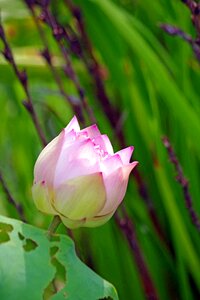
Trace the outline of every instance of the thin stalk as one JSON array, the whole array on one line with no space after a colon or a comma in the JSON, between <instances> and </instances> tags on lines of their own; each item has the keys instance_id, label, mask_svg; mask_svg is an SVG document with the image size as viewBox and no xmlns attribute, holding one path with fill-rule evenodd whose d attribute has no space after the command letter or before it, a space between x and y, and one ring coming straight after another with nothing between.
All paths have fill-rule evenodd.
<instances>
[{"instance_id":1,"label":"thin stalk","mask_svg":"<svg viewBox=\"0 0 200 300\"><path fill-rule=\"evenodd\" d=\"M52 235L56 232L57 229L61 222L61 220L59 216L57 215L56 214L53 218L53 220L51 222L47 231L47 235L46 233L48 239L51 240Z\"/></svg>"},{"instance_id":2,"label":"thin stalk","mask_svg":"<svg viewBox=\"0 0 200 300\"><path fill-rule=\"evenodd\" d=\"M0 19L0 38L2 41L4 45L4 49L2 53L4 57L11 66L13 69L19 81L20 82L26 96L26 100L22 102L30 115L34 124L39 137L43 146L46 146L47 142L42 128L40 125L36 112L34 108L32 99L29 91L28 82L28 78L25 70L21 71L18 68L16 63L11 49L6 38L5 32Z\"/></svg>"},{"instance_id":3,"label":"thin stalk","mask_svg":"<svg viewBox=\"0 0 200 300\"><path fill-rule=\"evenodd\" d=\"M193 206L193 203L192 198L189 191L189 183L187 179L184 175L181 165L172 147L168 138L168 137L164 136L162 140L164 145L167 150L169 158L171 162L174 166L176 173L177 173L176 178L176 179L179 183L182 189L185 201L185 204L193 224L200 233L200 220Z\"/></svg>"},{"instance_id":4,"label":"thin stalk","mask_svg":"<svg viewBox=\"0 0 200 300\"><path fill-rule=\"evenodd\" d=\"M5 181L4 180L1 171L0 173L0 182L2 186L4 192L6 196L9 203L17 210L18 214L19 215L21 220L24 222L26 222L26 220L23 209L22 205L18 203L17 202L13 197L11 194L11 193L8 188Z\"/></svg>"},{"instance_id":5,"label":"thin stalk","mask_svg":"<svg viewBox=\"0 0 200 300\"><path fill-rule=\"evenodd\" d=\"M44 59L50 70L59 89L60 93L63 97L66 102L66 103L70 105L74 113L79 119L82 124L85 125L85 123L83 113L80 104L73 101L72 97L70 97L65 90L61 77L59 73L54 65L52 61L52 57L49 49L48 42L42 27L38 18L35 12L33 3L31 6L28 0L24 0L32 16L32 17L37 29L44 47L44 48L40 53L41 55Z\"/></svg>"},{"instance_id":6,"label":"thin stalk","mask_svg":"<svg viewBox=\"0 0 200 300\"><path fill-rule=\"evenodd\" d=\"M134 225L132 221L129 217L126 211L123 208L123 216L121 219L118 213L115 214L115 220L117 224L121 230L129 245L131 249L134 254L135 263L136 263L141 281L145 294L147 300L157 300L159 299L150 274L149 272L138 241L136 236L135 229Z\"/></svg>"},{"instance_id":7,"label":"thin stalk","mask_svg":"<svg viewBox=\"0 0 200 300\"><path fill-rule=\"evenodd\" d=\"M42 12L40 16L40 18L51 30L52 31L52 35L59 48L65 62L64 71L65 73L68 77L73 83L78 93L79 97L80 98L82 107L84 108L93 124L95 122L95 118L94 117L93 112L87 101L84 90L80 84L79 78L78 77L73 67L69 51L66 46L65 43L67 35L65 28L61 25L59 23L56 18L52 14L48 6L49 5L42 5L42 4L38 6L40 6L42 10Z\"/></svg>"}]
</instances>

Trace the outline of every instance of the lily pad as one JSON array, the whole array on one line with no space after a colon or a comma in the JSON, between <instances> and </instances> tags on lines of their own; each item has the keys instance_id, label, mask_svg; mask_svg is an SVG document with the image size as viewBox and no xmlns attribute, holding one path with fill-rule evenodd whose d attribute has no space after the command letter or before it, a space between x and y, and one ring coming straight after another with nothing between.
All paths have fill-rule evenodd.
<instances>
[{"instance_id":1,"label":"lily pad","mask_svg":"<svg viewBox=\"0 0 200 300\"><path fill-rule=\"evenodd\" d=\"M88 300L109 299L118 300L116 289L109 283L96 274L83 263L76 255L73 241L68 236L55 234L50 242L47 238L45 231L24 223L20 221L0 216L0 300L17 300L21 299L34 300L47 299L58 300L64 299L73 300Z\"/></svg>"}]
</instances>

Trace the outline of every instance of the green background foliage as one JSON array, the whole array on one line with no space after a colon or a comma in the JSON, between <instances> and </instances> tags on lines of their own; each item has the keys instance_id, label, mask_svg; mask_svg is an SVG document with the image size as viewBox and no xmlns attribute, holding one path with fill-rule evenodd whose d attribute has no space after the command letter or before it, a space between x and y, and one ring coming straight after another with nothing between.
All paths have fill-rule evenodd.
<instances>
[{"instance_id":1,"label":"green background foliage","mask_svg":"<svg viewBox=\"0 0 200 300\"><path fill-rule=\"evenodd\" d=\"M134 159L139 161L138 169L144 179L161 227L164 233L164 240L158 235L149 216L147 205L139 194L135 181L131 177L124 203L135 226L138 240L147 265L160 299L179 299L188 300L198 298L200 287L200 240L198 232L191 222L180 185L176 182L174 169L169 160L161 139L162 135L167 135L172 143L189 183L195 211L200 212L200 187L199 183L200 143L199 101L200 87L199 83L200 67L189 45L178 38L170 37L159 28L159 23L169 23L178 26L190 34L195 35L188 9L179 1L171 1L157 0L153 1L109 0L76 0L82 11L88 34L93 46L95 55L101 65L106 90L112 103L120 112L119 126L123 129L127 145L135 146ZM0 60L0 92L1 98L0 123L0 166L7 184L15 199L23 206L28 223L46 229L51 218L37 211L32 201L31 190L34 163L41 149L41 145L30 117L21 102L25 99L24 93L12 70L1 55ZM30 90L39 119L49 141L68 123L73 114L70 107L63 99L49 69L45 64L39 53L43 46L33 21L23 1L0 0L2 19L18 65L27 70L30 84ZM100 275L115 286L121 299L145 299L137 266L127 242L112 218L107 224L97 229L79 229L74 231L77 250L80 258ZM93 110L101 131L109 136L116 152L120 148L115 133L96 98L91 78L81 60L72 55L73 65L85 90L88 101ZM64 85L68 94L78 98L77 92L73 84L61 71L62 59L49 30L43 26L54 57L54 62L63 80ZM69 24L75 29L75 21L66 7L60 4L52 8L62 24ZM16 211L7 201L4 192L0 189L0 213L8 217L19 218ZM63 234L66 230L62 225L59 230Z\"/></svg>"}]
</instances>

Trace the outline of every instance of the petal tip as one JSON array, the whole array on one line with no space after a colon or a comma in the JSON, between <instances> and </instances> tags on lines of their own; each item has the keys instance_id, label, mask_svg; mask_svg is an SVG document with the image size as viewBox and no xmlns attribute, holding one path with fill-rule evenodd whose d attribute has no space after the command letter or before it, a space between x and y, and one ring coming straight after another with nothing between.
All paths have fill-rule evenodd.
<instances>
[{"instance_id":1,"label":"petal tip","mask_svg":"<svg viewBox=\"0 0 200 300\"><path fill-rule=\"evenodd\" d=\"M136 167L139 163L138 161L133 161L133 162L129 164L132 168L132 169Z\"/></svg>"},{"instance_id":2,"label":"petal tip","mask_svg":"<svg viewBox=\"0 0 200 300\"><path fill-rule=\"evenodd\" d=\"M74 115L73 117L66 127L65 126L65 131L69 132L69 130L70 132L73 128L75 132L79 132L80 130L80 128L78 120L76 116Z\"/></svg>"}]
</instances>

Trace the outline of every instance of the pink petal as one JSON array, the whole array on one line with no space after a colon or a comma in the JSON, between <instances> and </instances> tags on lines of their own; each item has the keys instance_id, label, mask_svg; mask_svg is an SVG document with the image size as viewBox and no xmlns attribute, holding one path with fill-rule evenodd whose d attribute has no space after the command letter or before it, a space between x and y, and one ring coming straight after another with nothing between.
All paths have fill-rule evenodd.
<instances>
[{"instance_id":1,"label":"pink petal","mask_svg":"<svg viewBox=\"0 0 200 300\"><path fill-rule=\"evenodd\" d=\"M134 168L138 165L138 161L135 161L127 165L124 165L122 168L122 170L124 178L128 180L130 173L133 169Z\"/></svg>"},{"instance_id":2,"label":"pink petal","mask_svg":"<svg viewBox=\"0 0 200 300\"><path fill-rule=\"evenodd\" d=\"M46 183L50 185L52 185L54 177L56 165L64 142L64 137L65 135L64 130L55 138L43 149L38 158L35 164L34 171L34 182L36 183L44 181Z\"/></svg>"},{"instance_id":3,"label":"pink petal","mask_svg":"<svg viewBox=\"0 0 200 300\"><path fill-rule=\"evenodd\" d=\"M74 143L77 139L77 135L74 129L72 129L72 130L68 132L64 129L64 140L63 147L67 147L70 145L68 144Z\"/></svg>"},{"instance_id":4,"label":"pink petal","mask_svg":"<svg viewBox=\"0 0 200 300\"><path fill-rule=\"evenodd\" d=\"M130 164L119 168L114 171L107 176L104 175L104 182L106 189L106 194L107 198L106 199L106 203L102 210L100 211L98 215L105 215L115 211L122 201L125 195L127 187L129 177L130 173L132 170L137 164L137 162L134 162Z\"/></svg>"},{"instance_id":5,"label":"pink petal","mask_svg":"<svg viewBox=\"0 0 200 300\"><path fill-rule=\"evenodd\" d=\"M79 132L80 131L80 127L77 119L76 116L74 116L67 126L65 128L65 132L69 132L73 129L75 132Z\"/></svg>"},{"instance_id":6,"label":"pink petal","mask_svg":"<svg viewBox=\"0 0 200 300\"><path fill-rule=\"evenodd\" d=\"M111 154L115 153L113 152L113 148L111 143L107 135L100 135L94 138L94 142L95 144L100 146L103 150L109 154L113 155Z\"/></svg>"},{"instance_id":7,"label":"pink petal","mask_svg":"<svg viewBox=\"0 0 200 300\"><path fill-rule=\"evenodd\" d=\"M106 199L106 195L102 172L92 174L78 177L68 180L59 187L55 192L55 197L54 206L57 212L63 216L72 220L75 222L80 220L94 217L101 210L105 203Z\"/></svg>"},{"instance_id":8,"label":"pink petal","mask_svg":"<svg viewBox=\"0 0 200 300\"><path fill-rule=\"evenodd\" d=\"M106 189L106 203L102 210L98 213L98 216L103 215L109 214L111 211L115 211L123 199L124 196L126 191L127 186L127 182L123 180L123 176L122 169L121 167L112 172L107 176L104 176L104 182Z\"/></svg>"},{"instance_id":9,"label":"pink petal","mask_svg":"<svg viewBox=\"0 0 200 300\"><path fill-rule=\"evenodd\" d=\"M96 124L95 124L93 125L92 125L88 127L81 130L80 133L87 133L87 136L92 139L93 138L99 135L101 135L101 134Z\"/></svg>"},{"instance_id":10,"label":"pink petal","mask_svg":"<svg viewBox=\"0 0 200 300\"><path fill-rule=\"evenodd\" d=\"M103 172L104 176L108 176L109 174L114 172L115 170L119 168L123 165L120 157L118 154L114 154L116 155L110 156L104 160L101 161L100 164L101 171Z\"/></svg>"},{"instance_id":11,"label":"pink petal","mask_svg":"<svg viewBox=\"0 0 200 300\"><path fill-rule=\"evenodd\" d=\"M72 144L67 147L63 147L57 162L55 173L54 182L54 186L57 187L67 180L80 176L97 172L100 170L99 165L99 158L94 148L94 145L90 139L86 139L84 140L78 141Z\"/></svg>"},{"instance_id":12,"label":"pink petal","mask_svg":"<svg viewBox=\"0 0 200 300\"><path fill-rule=\"evenodd\" d=\"M134 149L134 148L135 147L131 146L129 147L128 147L117 152L115 153L118 154L119 154L123 163L124 164L128 164L129 162Z\"/></svg>"}]
</instances>

